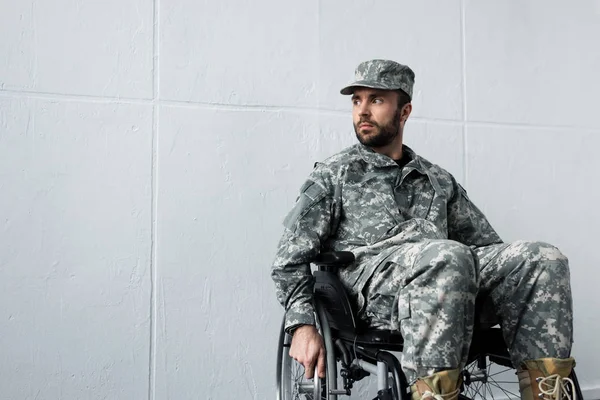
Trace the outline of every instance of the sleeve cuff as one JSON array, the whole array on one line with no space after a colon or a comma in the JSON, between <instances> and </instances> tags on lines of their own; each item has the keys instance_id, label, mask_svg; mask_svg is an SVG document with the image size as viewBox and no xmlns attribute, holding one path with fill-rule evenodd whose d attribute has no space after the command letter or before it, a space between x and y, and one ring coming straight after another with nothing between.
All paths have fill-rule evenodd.
<instances>
[{"instance_id":1,"label":"sleeve cuff","mask_svg":"<svg viewBox=\"0 0 600 400\"><path fill-rule=\"evenodd\" d=\"M285 318L285 330L288 334L292 334L293 330L302 325L316 325L314 314L314 309L311 303L305 304L294 305L287 310Z\"/></svg>"}]
</instances>

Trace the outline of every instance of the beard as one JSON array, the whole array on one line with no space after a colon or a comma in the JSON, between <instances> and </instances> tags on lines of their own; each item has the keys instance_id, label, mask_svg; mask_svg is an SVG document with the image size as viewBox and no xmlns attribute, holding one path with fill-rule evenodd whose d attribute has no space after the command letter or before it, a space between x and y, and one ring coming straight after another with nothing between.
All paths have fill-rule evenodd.
<instances>
[{"instance_id":1,"label":"beard","mask_svg":"<svg viewBox=\"0 0 600 400\"><path fill-rule=\"evenodd\" d=\"M361 118L358 123L353 124L356 136L360 143L368 147L377 148L383 147L389 145L397 137L399 133L401 112L398 110L391 121L383 125L381 125L373 121ZM359 125L363 123L367 123L373 126L373 132L367 136L360 133Z\"/></svg>"}]
</instances>

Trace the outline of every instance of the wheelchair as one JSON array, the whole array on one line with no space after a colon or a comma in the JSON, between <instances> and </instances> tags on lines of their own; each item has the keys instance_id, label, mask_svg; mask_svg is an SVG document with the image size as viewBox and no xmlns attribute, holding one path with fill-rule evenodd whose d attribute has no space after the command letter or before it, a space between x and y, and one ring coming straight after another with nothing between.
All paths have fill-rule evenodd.
<instances>
[{"instance_id":1,"label":"wheelchair","mask_svg":"<svg viewBox=\"0 0 600 400\"><path fill-rule=\"evenodd\" d=\"M326 352L326 377L321 380L315 372L315 377L309 380L304 378L304 367L288 355L292 337L284 331L284 321L281 327L277 359L277 400L337 400L342 396L351 396L355 383L371 375L376 377L377 389L374 400L411 400L409 384L401 368L399 360L393 353L402 351L403 341L399 331L371 330L358 320L352 303L337 275L337 269L350 265L355 260L352 252L328 252L320 255L313 263L317 268L313 273L314 281L314 300L317 328L323 339ZM492 305L478 298L476 305L476 321L467 364L462 373L462 382L459 400L480 399L520 399L520 395L516 371L512 365L501 331L498 320L485 320L483 315L494 315L484 310ZM573 400L583 398L574 369L569 378L573 381L573 387L569 387L567 395Z\"/></svg>"}]
</instances>

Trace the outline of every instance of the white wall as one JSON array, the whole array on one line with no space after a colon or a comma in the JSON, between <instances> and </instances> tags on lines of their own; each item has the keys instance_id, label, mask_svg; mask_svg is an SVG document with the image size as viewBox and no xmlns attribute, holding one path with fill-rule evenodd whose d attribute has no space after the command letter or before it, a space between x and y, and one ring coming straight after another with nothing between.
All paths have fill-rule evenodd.
<instances>
[{"instance_id":1,"label":"white wall","mask_svg":"<svg viewBox=\"0 0 600 400\"><path fill-rule=\"evenodd\" d=\"M354 142L347 98L338 94L358 62L374 57L391 58L410 65L417 73L413 117L407 126L406 141L419 152L453 172L507 240L521 238L547 240L559 246L571 258L576 337L574 351L582 384L600 399L600 320L596 306L598 281L599 171L600 121L597 117L600 62L600 1L517 0L505 1L445 0L415 2L327 0L283 1L105 0L101 2L69 0L0 0L0 388L0 399L273 399L276 341L282 311L275 299L269 271L283 219L313 163Z\"/></svg>"}]
</instances>

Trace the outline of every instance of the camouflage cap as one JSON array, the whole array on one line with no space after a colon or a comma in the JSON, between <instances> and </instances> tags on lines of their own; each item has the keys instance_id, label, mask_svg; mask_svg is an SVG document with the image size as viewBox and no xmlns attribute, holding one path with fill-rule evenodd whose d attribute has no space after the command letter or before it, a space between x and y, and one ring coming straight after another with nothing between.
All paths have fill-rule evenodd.
<instances>
[{"instance_id":1,"label":"camouflage cap","mask_svg":"<svg viewBox=\"0 0 600 400\"><path fill-rule=\"evenodd\" d=\"M363 87L388 90L395 90L400 89L407 93L412 100L413 89L415 74L409 67L390 60L380 60L376 59L363 62L359 64L355 71L355 81L342 89L340 92L344 95L349 95L353 93L355 87Z\"/></svg>"}]
</instances>

